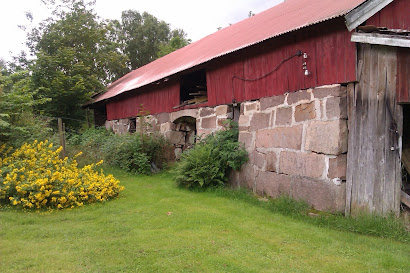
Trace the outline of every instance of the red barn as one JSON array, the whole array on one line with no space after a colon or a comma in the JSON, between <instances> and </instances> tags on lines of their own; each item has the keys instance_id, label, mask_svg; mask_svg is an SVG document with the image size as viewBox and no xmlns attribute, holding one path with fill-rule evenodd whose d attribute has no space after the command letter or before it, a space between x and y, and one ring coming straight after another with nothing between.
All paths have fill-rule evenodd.
<instances>
[{"instance_id":1,"label":"red barn","mask_svg":"<svg viewBox=\"0 0 410 273\"><path fill-rule=\"evenodd\" d=\"M281 4L238 23L230 26L129 73L109 86L107 92L95 98L89 107L94 109L96 125L104 125L119 133L136 130L139 115L149 118L152 128L166 135L174 145L176 156L192 143L194 134L201 135L211 133L222 128L222 120L233 119L239 121L240 137L250 155L250 160L241 171L232 175L231 184L252 188L255 192L273 197L284 194L306 201L319 210L342 211L355 213L364 210L381 214L399 211L401 189L401 162L410 143L409 131L409 111L406 103L410 102L409 79L409 0L287 0Z\"/></svg>"}]
</instances>

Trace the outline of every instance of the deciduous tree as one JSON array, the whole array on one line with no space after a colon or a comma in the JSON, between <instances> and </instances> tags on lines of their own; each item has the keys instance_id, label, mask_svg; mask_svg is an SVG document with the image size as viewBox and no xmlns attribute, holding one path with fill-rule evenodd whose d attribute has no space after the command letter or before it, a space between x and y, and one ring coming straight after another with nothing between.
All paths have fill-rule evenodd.
<instances>
[{"instance_id":1,"label":"deciduous tree","mask_svg":"<svg viewBox=\"0 0 410 273\"><path fill-rule=\"evenodd\" d=\"M118 42L121 46L121 51L128 56L130 70L131 69L135 69L151 62L158 58L167 54L186 45L191 41L186 38L186 33L181 29L172 30L167 23L146 12L140 13L134 10L122 11L121 21L113 21L112 24L117 29L117 33L116 37Z\"/></svg>"},{"instance_id":2,"label":"deciduous tree","mask_svg":"<svg viewBox=\"0 0 410 273\"><path fill-rule=\"evenodd\" d=\"M157 56L160 57L164 56L170 53L187 45L191 42L191 40L186 38L186 34L183 30L179 29L175 29L177 30L172 31L172 37L168 43L162 44L159 46L159 50Z\"/></svg>"},{"instance_id":3,"label":"deciduous tree","mask_svg":"<svg viewBox=\"0 0 410 273\"><path fill-rule=\"evenodd\" d=\"M30 79L28 70L20 70L16 72L10 72L5 65L0 69L0 143L10 141L17 146L21 145L25 141L29 140L48 133L46 123L43 119L40 119L33 115L33 110L38 106L48 101L48 98L34 98L36 94L30 89Z\"/></svg>"},{"instance_id":4,"label":"deciduous tree","mask_svg":"<svg viewBox=\"0 0 410 273\"><path fill-rule=\"evenodd\" d=\"M39 27L31 30L28 40L28 45L36 58L31 66L32 74L31 81L33 90L40 96L52 99L41 107L46 114L55 117L65 117L70 119L66 122L72 125L80 125L79 121L84 119L85 114L81 107L94 93L102 91L107 84L119 77L126 71L126 57L116 50L117 45L109 39L107 25L104 21L100 20L88 4L81 0L74 0L70 1L63 1L64 5L56 8L54 18L50 18L41 23Z\"/></svg>"}]
</instances>

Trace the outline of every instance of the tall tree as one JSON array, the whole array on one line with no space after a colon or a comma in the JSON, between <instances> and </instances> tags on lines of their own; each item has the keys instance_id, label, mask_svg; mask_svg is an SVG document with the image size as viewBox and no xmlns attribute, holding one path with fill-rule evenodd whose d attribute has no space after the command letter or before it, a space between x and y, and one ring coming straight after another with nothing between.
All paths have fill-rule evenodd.
<instances>
[{"instance_id":1,"label":"tall tree","mask_svg":"<svg viewBox=\"0 0 410 273\"><path fill-rule=\"evenodd\" d=\"M159 52L158 50L157 56L160 57L164 56L174 51L187 45L191 42L191 40L186 38L186 33L181 29L177 29L172 31L171 38L169 42L165 44L161 44L159 47Z\"/></svg>"},{"instance_id":2,"label":"tall tree","mask_svg":"<svg viewBox=\"0 0 410 273\"><path fill-rule=\"evenodd\" d=\"M53 16L45 20L36 27L28 31L27 44L34 58L31 62L23 53L14 59L15 66L12 70L16 72L29 69L29 84L34 99L49 98L44 103L35 107L36 112L53 117L65 117L68 125L79 126L85 118L85 112L81 107L86 101L90 100L92 94L104 91L105 86L129 72L189 43L183 30L171 30L168 24L145 12L141 14L137 11L129 10L122 13L121 21L103 20L97 16L92 8L94 1L82 0L41 0L53 10ZM27 18L32 21L33 15L28 13Z\"/></svg>"},{"instance_id":3,"label":"tall tree","mask_svg":"<svg viewBox=\"0 0 410 273\"><path fill-rule=\"evenodd\" d=\"M182 30L177 29L172 31L167 23L146 12L140 13L134 10L122 11L121 22L113 21L112 25L116 27L117 31L117 40L121 47L122 52L128 56L130 69L136 69L170 52L186 45L191 41L186 38L186 33Z\"/></svg>"},{"instance_id":4,"label":"tall tree","mask_svg":"<svg viewBox=\"0 0 410 273\"><path fill-rule=\"evenodd\" d=\"M79 0L63 0L63 5L54 10L55 17L42 22L39 27L32 30L28 39L28 45L36 57L31 67L32 73L32 86L38 96L51 98L51 100L42 105L41 109L46 114L55 117L63 117L70 118L66 121L71 125L78 126L85 116L85 112L80 107L90 98L92 94L103 90L105 85L119 77L127 70L126 63L126 57L116 50L117 45L109 39L109 31L106 23L100 20L91 8L89 3Z\"/></svg>"}]
</instances>

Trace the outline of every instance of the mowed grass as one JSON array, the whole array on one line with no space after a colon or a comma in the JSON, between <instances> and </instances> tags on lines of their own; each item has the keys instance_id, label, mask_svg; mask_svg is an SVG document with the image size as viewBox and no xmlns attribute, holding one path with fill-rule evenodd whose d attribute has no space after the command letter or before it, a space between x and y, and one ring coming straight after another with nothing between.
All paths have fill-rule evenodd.
<instances>
[{"instance_id":1,"label":"mowed grass","mask_svg":"<svg viewBox=\"0 0 410 273\"><path fill-rule=\"evenodd\" d=\"M410 244L393 240L367 236L324 228L272 212L268 209L243 200L221 195L217 192L193 192L177 188L168 173L151 176L133 176L124 172L114 171L125 189L119 198L108 202L70 210L46 212L27 212L4 208L0 212L0 272L410 272Z\"/></svg>"}]
</instances>

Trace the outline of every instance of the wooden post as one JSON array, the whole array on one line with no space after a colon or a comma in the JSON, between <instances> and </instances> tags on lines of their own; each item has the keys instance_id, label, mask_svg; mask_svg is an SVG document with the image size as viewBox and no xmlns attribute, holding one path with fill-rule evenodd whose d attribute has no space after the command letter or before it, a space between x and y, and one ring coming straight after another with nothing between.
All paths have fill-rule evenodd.
<instances>
[{"instance_id":1,"label":"wooden post","mask_svg":"<svg viewBox=\"0 0 410 273\"><path fill-rule=\"evenodd\" d=\"M65 157L66 152L65 149L65 138L64 129L64 125L61 118L58 118L58 126L59 132L60 144L63 148L60 154L61 159L64 159Z\"/></svg>"},{"instance_id":2,"label":"wooden post","mask_svg":"<svg viewBox=\"0 0 410 273\"><path fill-rule=\"evenodd\" d=\"M88 128L91 128L89 116L89 109L87 109L86 114L86 116Z\"/></svg>"},{"instance_id":3,"label":"wooden post","mask_svg":"<svg viewBox=\"0 0 410 273\"><path fill-rule=\"evenodd\" d=\"M64 155L63 159L65 158L66 154L66 142L65 129L66 131L65 127L65 123L62 123L63 129L63 146L62 144L63 150L63 155Z\"/></svg>"}]
</instances>

